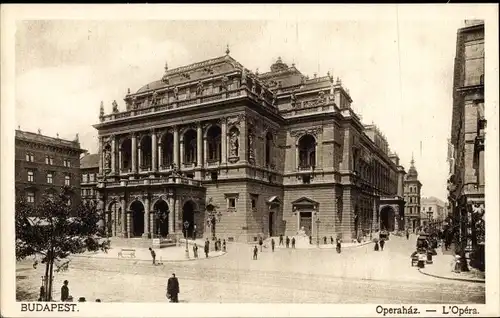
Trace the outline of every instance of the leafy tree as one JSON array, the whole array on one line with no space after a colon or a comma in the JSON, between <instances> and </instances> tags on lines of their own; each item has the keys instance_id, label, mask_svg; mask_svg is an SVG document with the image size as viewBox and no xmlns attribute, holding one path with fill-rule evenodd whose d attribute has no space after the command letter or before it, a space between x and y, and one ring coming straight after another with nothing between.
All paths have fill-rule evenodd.
<instances>
[{"instance_id":1,"label":"leafy tree","mask_svg":"<svg viewBox=\"0 0 500 318\"><path fill-rule=\"evenodd\" d=\"M16 259L21 260L31 256L35 256L34 267L38 264L37 258L41 258L41 262L45 264L44 285L41 289L41 300L50 301L52 293L52 281L54 265L71 255L85 252L102 250L107 252L111 242L107 239L103 239L104 229L99 226L101 216L98 212L96 202L82 202L74 211L69 203L71 188L65 187L58 195L53 197L45 196L40 204L34 207L26 202L23 196L19 196L16 201L15 213ZM66 261L61 268L67 267L68 261Z\"/></svg>"}]
</instances>

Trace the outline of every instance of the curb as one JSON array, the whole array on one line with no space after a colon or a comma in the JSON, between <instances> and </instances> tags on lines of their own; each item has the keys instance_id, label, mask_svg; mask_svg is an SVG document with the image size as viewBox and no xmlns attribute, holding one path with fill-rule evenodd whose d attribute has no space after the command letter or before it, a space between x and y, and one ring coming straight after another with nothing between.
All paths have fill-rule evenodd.
<instances>
[{"instance_id":1,"label":"curb","mask_svg":"<svg viewBox=\"0 0 500 318\"><path fill-rule=\"evenodd\" d=\"M421 274L432 277L437 278L449 280L453 280L466 282L479 283L485 283L485 280L472 279L462 278L454 278L443 276L436 275L427 273L423 271L419 268L418 270Z\"/></svg>"},{"instance_id":2,"label":"curb","mask_svg":"<svg viewBox=\"0 0 500 318\"><path fill-rule=\"evenodd\" d=\"M134 258L124 258L112 257L114 258L108 257L110 258L104 257L95 257L87 255L74 255L71 257L86 258L103 259L127 261L144 262L151 262L151 260L147 260ZM161 260L162 263L186 262L198 260L206 260L223 256L227 254L227 252L223 252L222 254L205 258L200 257L198 258L183 259L177 260ZM157 258L157 262L161 261Z\"/></svg>"}]
</instances>

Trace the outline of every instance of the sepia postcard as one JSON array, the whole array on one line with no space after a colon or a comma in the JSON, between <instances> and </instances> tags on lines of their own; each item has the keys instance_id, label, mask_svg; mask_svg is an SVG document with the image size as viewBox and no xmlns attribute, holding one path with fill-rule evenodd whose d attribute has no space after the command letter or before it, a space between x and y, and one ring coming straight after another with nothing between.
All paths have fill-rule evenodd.
<instances>
[{"instance_id":1,"label":"sepia postcard","mask_svg":"<svg viewBox=\"0 0 500 318\"><path fill-rule=\"evenodd\" d=\"M387 317L495 317L499 316L498 114L498 5L295 5L186 4L182 5L9 5L1 5L1 315L8 317L347 317L354 316Z\"/></svg>"}]
</instances>

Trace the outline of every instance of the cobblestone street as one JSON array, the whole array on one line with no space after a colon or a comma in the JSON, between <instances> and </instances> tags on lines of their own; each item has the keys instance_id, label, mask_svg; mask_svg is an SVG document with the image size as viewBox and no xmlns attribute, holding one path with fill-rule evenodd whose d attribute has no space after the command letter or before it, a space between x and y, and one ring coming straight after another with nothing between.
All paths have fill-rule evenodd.
<instances>
[{"instance_id":1,"label":"cobblestone street","mask_svg":"<svg viewBox=\"0 0 500 318\"><path fill-rule=\"evenodd\" d=\"M408 240L392 236L383 252L374 252L372 244L344 250L340 255L333 250L303 250L281 249L273 252L266 248L256 261L251 260L252 245L237 244L229 245L227 254L213 259L185 262L173 262L158 266L151 265L149 261L141 261L101 258L73 257L69 271L55 274L54 298L58 299L60 286L65 279L69 279L71 294L75 297L85 296L90 302L98 298L104 301L150 302L165 301L165 283L173 271L180 280L181 290L180 300L187 302L258 302L309 303L484 303L484 284L444 280L423 275L410 265L410 254L415 243L415 236ZM35 298L44 268L33 270L28 262L18 265L18 288L28 292Z\"/></svg>"}]
</instances>

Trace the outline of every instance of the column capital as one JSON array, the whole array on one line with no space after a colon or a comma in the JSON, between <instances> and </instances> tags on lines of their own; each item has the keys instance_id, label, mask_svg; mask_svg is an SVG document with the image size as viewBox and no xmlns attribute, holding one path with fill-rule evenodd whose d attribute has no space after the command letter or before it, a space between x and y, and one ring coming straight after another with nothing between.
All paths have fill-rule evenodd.
<instances>
[{"instance_id":1,"label":"column capital","mask_svg":"<svg viewBox=\"0 0 500 318\"><path fill-rule=\"evenodd\" d=\"M138 134L137 132L133 131L134 132L130 132L129 134L131 138L137 138Z\"/></svg>"},{"instance_id":2,"label":"column capital","mask_svg":"<svg viewBox=\"0 0 500 318\"><path fill-rule=\"evenodd\" d=\"M150 128L149 131L151 134L151 135L155 134L156 131L157 133L157 129L155 128Z\"/></svg>"}]
</instances>

